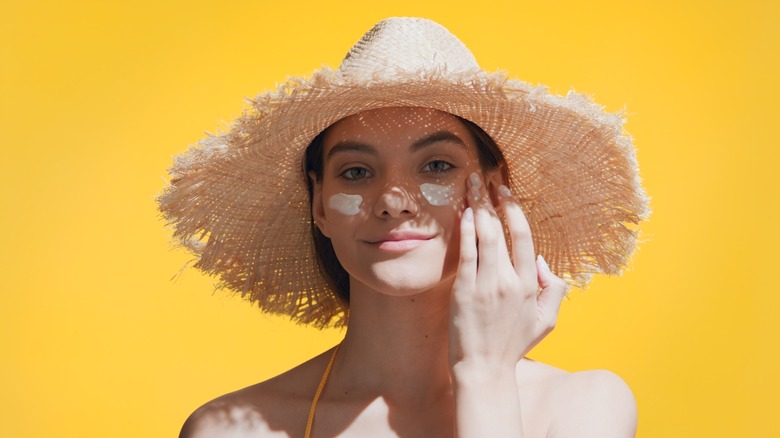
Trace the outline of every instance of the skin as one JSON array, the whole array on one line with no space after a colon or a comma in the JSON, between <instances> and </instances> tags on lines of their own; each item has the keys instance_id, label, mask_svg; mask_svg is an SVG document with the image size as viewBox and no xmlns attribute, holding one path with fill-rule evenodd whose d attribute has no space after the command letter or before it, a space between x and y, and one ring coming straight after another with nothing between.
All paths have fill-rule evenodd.
<instances>
[{"instance_id":1,"label":"skin","mask_svg":"<svg viewBox=\"0 0 780 438\"><path fill-rule=\"evenodd\" d=\"M475 144L459 121L446 113L416 108L391 108L365 112L338 122L326 134L324 177L314 184L313 214L320 230L332 240L337 256L350 275L351 309L347 331L317 408L312 436L505 437L634 437L636 422L635 401L622 379L607 371L565 372L523 357L553 329L566 287L534 253L530 229L519 205L503 183L498 171L484 172L478 164ZM181 437L303 436L311 400L331 354L326 352L277 377L215 399L193 413L183 427ZM426 201L418 188L424 183L452 186L455 191L451 205L435 206ZM357 215L345 215L328 207L327 200L336 193L359 195L364 199ZM510 233L505 240L503 222Z\"/></svg>"}]
</instances>

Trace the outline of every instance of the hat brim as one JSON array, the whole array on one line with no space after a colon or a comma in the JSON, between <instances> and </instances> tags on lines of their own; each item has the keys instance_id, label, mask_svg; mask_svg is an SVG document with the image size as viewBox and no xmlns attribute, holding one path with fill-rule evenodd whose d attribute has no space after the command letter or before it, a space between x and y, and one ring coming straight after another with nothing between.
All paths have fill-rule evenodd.
<instances>
[{"instance_id":1,"label":"hat brim","mask_svg":"<svg viewBox=\"0 0 780 438\"><path fill-rule=\"evenodd\" d=\"M624 132L622 115L608 113L584 96L573 92L561 97L498 73L475 72L457 75L439 71L407 75L396 81L379 80L356 83L345 80L338 72L324 67L305 80L291 79L274 91L257 96L227 132L205 139L177 159L171 171L171 186L159 197L160 209L174 229L174 237L198 255L197 268L221 278L220 286L235 290L270 313L291 315L294 320L319 326L345 324L347 311L320 273L313 248L308 194L301 164L303 152L317 134L340 119L367 110L386 107L426 107L450 113L475 122L494 139L503 152L509 167L511 186L530 222L536 252L543 254L554 272L576 286L584 286L595 273L619 274L636 245L638 223L648 214L647 199L641 187L631 138Z\"/></svg>"}]
</instances>

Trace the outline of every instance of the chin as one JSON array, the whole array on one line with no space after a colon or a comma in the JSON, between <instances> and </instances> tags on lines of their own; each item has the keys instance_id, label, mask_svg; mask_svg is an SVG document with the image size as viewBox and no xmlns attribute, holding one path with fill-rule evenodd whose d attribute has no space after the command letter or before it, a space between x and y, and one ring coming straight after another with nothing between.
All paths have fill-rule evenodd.
<instances>
[{"instance_id":1,"label":"chin","mask_svg":"<svg viewBox=\"0 0 780 438\"><path fill-rule=\"evenodd\" d=\"M351 277L351 293L360 289L373 290L383 295L402 297L415 295L446 286L450 290L457 270L458 260L458 253L445 245L441 241L437 240L410 250L396 251L378 250L372 246L367 251L365 247L353 248L334 248L340 261Z\"/></svg>"},{"instance_id":2,"label":"chin","mask_svg":"<svg viewBox=\"0 0 780 438\"><path fill-rule=\"evenodd\" d=\"M416 295L443 286L451 286L455 273L444 272L442 263L419 263L412 265L398 266L398 263L384 262L375 264L368 276L355 277L358 281L367 287L385 295L402 297Z\"/></svg>"}]
</instances>

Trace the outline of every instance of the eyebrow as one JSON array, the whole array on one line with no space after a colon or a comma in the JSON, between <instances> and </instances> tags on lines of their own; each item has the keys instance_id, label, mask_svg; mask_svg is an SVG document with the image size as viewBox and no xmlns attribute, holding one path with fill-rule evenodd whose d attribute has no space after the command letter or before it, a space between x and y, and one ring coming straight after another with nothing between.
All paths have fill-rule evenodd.
<instances>
[{"instance_id":1,"label":"eyebrow","mask_svg":"<svg viewBox=\"0 0 780 438\"><path fill-rule=\"evenodd\" d=\"M345 140L337 143L331 148L327 154L327 158L329 159L337 153L342 152L360 152L368 154L373 156L377 156L378 154L375 148L368 144L355 141Z\"/></svg>"},{"instance_id":2,"label":"eyebrow","mask_svg":"<svg viewBox=\"0 0 780 438\"><path fill-rule=\"evenodd\" d=\"M454 143L466 149L466 145L460 137L453 133L448 131L438 131L436 132L416 141L410 148L411 152L415 152L434 143L445 141Z\"/></svg>"},{"instance_id":3,"label":"eyebrow","mask_svg":"<svg viewBox=\"0 0 780 438\"><path fill-rule=\"evenodd\" d=\"M445 141L453 143L466 149L466 145L462 139L453 133L448 131L438 131L414 142L410 147L410 152L416 152L435 143ZM368 144L349 140L337 142L326 155L329 159L334 155L341 152L359 152L368 154L374 156L378 155L376 148Z\"/></svg>"}]
</instances>

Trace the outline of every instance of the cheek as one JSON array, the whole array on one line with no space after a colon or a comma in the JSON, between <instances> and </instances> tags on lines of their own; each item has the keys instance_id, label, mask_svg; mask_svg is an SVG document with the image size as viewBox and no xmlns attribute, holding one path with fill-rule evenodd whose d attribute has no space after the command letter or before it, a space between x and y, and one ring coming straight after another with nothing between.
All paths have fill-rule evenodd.
<instances>
[{"instance_id":1,"label":"cheek","mask_svg":"<svg viewBox=\"0 0 780 438\"><path fill-rule=\"evenodd\" d=\"M431 183L424 183L420 185L420 192L428 203L433 206L440 206L451 205L455 200L455 189L450 186L433 184Z\"/></svg>"},{"instance_id":2,"label":"cheek","mask_svg":"<svg viewBox=\"0 0 780 438\"><path fill-rule=\"evenodd\" d=\"M436 207L450 207L443 210L454 212L458 216L463 212L468 205L467 198L466 181L458 181L458 182L445 185L426 183L420 184L419 191L424 199L427 204Z\"/></svg>"},{"instance_id":3,"label":"cheek","mask_svg":"<svg viewBox=\"0 0 780 438\"><path fill-rule=\"evenodd\" d=\"M360 208L363 202L362 196L358 195L354 195L339 193L331 196L328 200L328 207L333 210L345 216L355 216L360 212Z\"/></svg>"}]
</instances>

